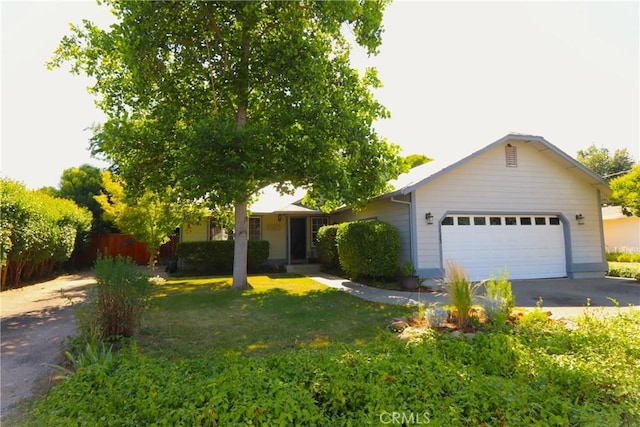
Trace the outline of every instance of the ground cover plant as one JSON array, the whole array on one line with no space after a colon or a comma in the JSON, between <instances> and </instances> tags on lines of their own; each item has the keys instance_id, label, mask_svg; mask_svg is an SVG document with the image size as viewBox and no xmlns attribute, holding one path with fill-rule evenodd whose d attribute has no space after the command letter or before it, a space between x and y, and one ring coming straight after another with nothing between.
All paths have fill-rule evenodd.
<instances>
[{"instance_id":1,"label":"ground cover plant","mask_svg":"<svg viewBox=\"0 0 640 427\"><path fill-rule=\"evenodd\" d=\"M546 425L568 426L599 425L634 426L640 422L640 311L622 312L613 318L601 318L593 308L568 328L564 323L550 321L541 309L526 315L511 330L489 330L470 337L432 330L413 342L402 341L384 327L390 319L416 309L372 303L323 287L307 278L286 275L251 277L252 291L232 292L230 278L182 279L158 284L139 341L115 355L83 366L37 404L26 425L343 425L422 424L456 426L479 425Z\"/></svg>"},{"instance_id":2,"label":"ground cover plant","mask_svg":"<svg viewBox=\"0 0 640 427\"><path fill-rule=\"evenodd\" d=\"M607 275L613 277L618 277L634 279L640 282L640 263L624 262L608 262L609 270Z\"/></svg>"}]
</instances>

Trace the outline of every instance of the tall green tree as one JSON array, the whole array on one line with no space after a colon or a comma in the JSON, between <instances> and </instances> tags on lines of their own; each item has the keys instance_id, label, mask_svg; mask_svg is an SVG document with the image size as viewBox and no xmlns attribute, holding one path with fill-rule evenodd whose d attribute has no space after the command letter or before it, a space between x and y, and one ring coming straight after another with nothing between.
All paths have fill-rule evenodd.
<instances>
[{"instance_id":1,"label":"tall green tree","mask_svg":"<svg viewBox=\"0 0 640 427\"><path fill-rule=\"evenodd\" d=\"M612 191L611 198L622 207L622 212L629 216L633 215L640 217L640 164L637 164L629 173L611 180L610 184Z\"/></svg>"},{"instance_id":2,"label":"tall green tree","mask_svg":"<svg viewBox=\"0 0 640 427\"><path fill-rule=\"evenodd\" d=\"M326 209L348 203L357 207L386 189L388 180L397 177L402 167L398 147L378 136L372 127L375 120L389 116L387 110L374 99L371 90L381 85L373 68L360 75L349 63L350 46L342 31L353 32L357 44L375 55L381 42L383 12L389 0L309 1L179 1L145 2L105 0L119 21L108 29L101 29L86 21L62 40L50 64L56 66L69 61L73 72L95 77L96 84L90 88L108 119L96 129L92 142L94 152L114 162L131 192L171 186L182 199L205 200L215 206L233 205L235 213L234 289L247 288L247 208L253 194L266 185L275 184L283 191L298 186L308 189L308 200Z\"/></svg>"},{"instance_id":3,"label":"tall green tree","mask_svg":"<svg viewBox=\"0 0 640 427\"><path fill-rule=\"evenodd\" d=\"M98 234L112 231L116 229L113 223L104 219L103 210L94 197L106 192L102 182L102 173L101 169L88 164L85 164L78 167L69 168L64 170L61 177L57 196L72 200L77 204L88 209L93 215L92 232Z\"/></svg>"},{"instance_id":4,"label":"tall green tree","mask_svg":"<svg viewBox=\"0 0 640 427\"><path fill-rule=\"evenodd\" d=\"M608 180L625 173L631 170L635 163L633 159L626 148L617 149L612 155L606 147L597 148L594 143L587 149L577 151L577 160L585 166L600 176Z\"/></svg>"},{"instance_id":5,"label":"tall green tree","mask_svg":"<svg viewBox=\"0 0 640 427\"><path fill-rule=\"evenodd\" d=\"M412 154L405 157L404 158L405 167L407 171L412 169L418 166L431 162L433 159L421 154Z\"/></svg>"},{"instance_id":6,"label":"tall green tree","mask_svg":"<svg viewBox=\"0 0 640 427\"><path fill-rule=\"evenodd\" d=\"M132 234L136 239L147 243L150 252L149 267L154 267L156 262L160 247L170 240L170 235L174 233L175 229L183 224L198 223L204 215L204 210L193 203L180 203L175 201L173 192L169 187L163 192L156 192L149 190L135 197L127 197L125 190L126 185L122 180L105 170L102 174L102 180L106 193L101 194L94 197L96 201L104 212L105 220L114 222L122 231Z\"/></svg>"}]
</instances>

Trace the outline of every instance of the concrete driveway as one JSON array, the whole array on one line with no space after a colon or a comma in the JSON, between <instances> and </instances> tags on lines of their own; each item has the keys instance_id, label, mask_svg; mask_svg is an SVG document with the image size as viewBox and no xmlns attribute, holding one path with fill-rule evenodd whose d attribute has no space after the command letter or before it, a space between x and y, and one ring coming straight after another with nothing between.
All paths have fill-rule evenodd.
<instances>
[{"instance_id":1,"label":"concrete driveway","mask_svg":"<svg viewBox=\"0 0 640 427\"><path fill-rule=\"evenodd\" d=\"M588 304L597 311L601 311L605 313L614 313L619 310L616 306L616 302L622 308L633 306L640 310L640 283L633 280L607 277L600 279L553 279L519 280L512 281L512 286L517 306L531 308L536 307L537 302L542 298L542 309L552 312L556 316L573 316L581 314Z\"/></svg>"},{"instance_id":2,"label":"concrete driveway","mask_svg":"<svg viewBox=\"0 0 640 427\"><path fill-rule=\"evenodd\" d=\"M23 399L31 396L34 389L42 381L51 377L58 372L49 364L60 364L63 359L62 350L67 338L76 334L76 329L73 303L79 303L85 299L87 287L96 281L90 274L80 274L61 277L57 279L18 289L1 292L0 299L1 345L0 362L0 414L3 426L11 424L5 419L15 410L14 405Z\"/></svg>"},{"instance_id":3,"label":"concrete driveway","mask_svg":"<svg viewBox=\"0 0 640 427\"><path fill-rule=\"evenodd\" d=\"M575 279L561 278L557 279L518 280L512 281L512 288L515 298L517 307L534 309L542 298L541 309L552 312L552 317L574 317L582 314L587 306L587 300L590 299L590 310L595 313L612 314L617 312L621 309L628 310L630 305L640 310L640 283L627 279L612 278L590 279ZM312 276L314 280L364 299L380 303L416 305L420 302L427 304L433 303L448 304L447 296L441 291L441 287L435 282L428 285L437 292L431 293L425 293L394 291L374 288L333 276L320 274ZM620 309L612 300L618 301Z\"/></svg>"}]
</instances>

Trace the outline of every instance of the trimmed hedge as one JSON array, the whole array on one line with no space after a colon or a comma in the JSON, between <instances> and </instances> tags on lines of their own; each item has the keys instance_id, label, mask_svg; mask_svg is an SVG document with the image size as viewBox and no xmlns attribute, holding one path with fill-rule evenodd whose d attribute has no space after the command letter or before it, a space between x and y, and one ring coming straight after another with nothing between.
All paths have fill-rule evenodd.
<instances>
[{"instance_id":1,"label":"trimmed hedge","mask_svg":"<svg viewBox=\"0 0 640 427\"><path fill-rule=\"evenodd\" d=\"M607 275L611 277L617 277L633 279L640 282L640 269L632 266L622 266L618 265L614 266L610 265Z\"/></svg>"},{"instance_id":2,"label":"trimmed hedge","mask_svg":"<svg viewBox=\"0 0 640 427\"><path fill-rule=\"evenodd\" d=\"M330 269L338 269L340 265L338 253L336 237L338 229L338 225L328 225L320 228L317 235L316 247L318 256L322 265Z\"/></svg>"},{"instance_id":3,"label":"trimmed hedge","mask_svg":"<svg viewBox=\"0 0 640 427\"><path fill-rule=\"evenodd\" d=\"M230 240L217 241L182 242L177 245L176 252L178 258L182 263L184 269L200 271L211 273L224 274L231 273L233 269L234 249L234 241ZM269 254L269 242L265 240L248 240L248 269L251 270L264 264L268 260Z\"/></svg>"},{"instance_id":4,"label":"trimmed hedge","mask_svg":"<svg viewBox=\"0 0 640 427\"><path fill-rule=\"evenodd\" d=\"M607 261L612 262L621 262L636 263L640 263L640 253L622 252L610 252L606 254Z\"/></svg>"},{"instance_id":5,"label":"trimmed hedge","mask_svg":"<svg viewBox=\"0 0 640 427\"><path fill-rule=\"evenodd\" d=\"M395 277L398 267L400 244L400 238L398 230L390 224L376 220L343 223L338 226L336 238L340 263L344 271L348 273L354 279L361 277Z\"/></svg>"}]
</instances>

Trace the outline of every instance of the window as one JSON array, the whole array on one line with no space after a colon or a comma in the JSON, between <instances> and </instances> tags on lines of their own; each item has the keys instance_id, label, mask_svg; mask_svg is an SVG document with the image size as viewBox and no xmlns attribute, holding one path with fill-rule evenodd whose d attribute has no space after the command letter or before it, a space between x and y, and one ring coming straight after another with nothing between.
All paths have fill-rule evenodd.
<instances>
[{"instance_id":1,"label":"window","mask_svg":"<svg viewBox=\"0 0 640 427\"><path fill-rule=\"evenodd\" d=\"M323 226L328 224L328 218L324 217L313 217L315 218L311 218L312 236L312 246L316 246L315 245L317 241L317 236L319 229Z\"/></svg>"},{"instance_id":2,"label":"window","mask_svg":"<svg viewBox=\"0 0 640 427\"><path fill-rule=\"evenodd\" d=\"M259 217L253 217L249 218L249 240L261 240L261 218Z\"/></svg>"},{"instance_id":3,"label":"window","mask_svg":"<svg viewBox=\"0 0 640 427\"><path fill-rule=\"evenodd\" d=\"M486 225L486 218L484 217L474 217L474 225Z\"/></svg>"},{"instance_id":4,"label":"window","mask_svg":"<svg viewBox=\"0 0 640 427\"><path fill-rule=\"evenodd\" d=\"M505 147L505 154L506 166L509 167L517 167L517 147L510 145L512 144L507 144Z\"/></svg>"},{"instance_id":5,"label":"window","mask_svg":"<svg viewBox=\"0 0 640 427\"><path fill-rule=\"evenodd\" d=\"M516 217L506 217L505 220L505 224L508 225L517 225L517 222Z\"/></svg>"},{"instance_id":6,"label":"window","mask_svg":"<svg viewBox=\"0 0 640 427\"><path fill-rule=\"evenodd\" d=\"M447 216L442 221L442 225L446 225L448 226L453 225L453 217Z\"/></svg>"},{"instance_id":7,"label":"window","mask_svg":"<svg viewBox=\"0 0 640 427\"><path fill-rule=\"evenodd\" d=\"M549 224L552 225L559 225L560 222L558 217L552 217L550 218L549 219Z\"/></svg>"},{"instance_id":8,"label":"window","mask_svg":"<svg viewBox=\"0 0 640 427\"><path fill-rule=\"evenodd\" d=\"M208 233L209 240L228 240L229 236L226 229L218 225L214 220L210 219L209 226L209 235Z\"/></svg>"},{"instance_id":9,"label":"window","mask_svg":"<svg viewBox=\"0 0 640 427\"><path fill-rule=\"evenodd\" d=\"M470 225L470 217L458 217L458 225L466 225L464 226Z\"/></svg>"},{"instance_id":10,"label":"window","mask_svg":"<svg viewBox=\"0 0 640 427\"><path fill-rule=\"evenodd\" d=\"M520 224L523 225L532 225L532 222L530 217L521 217L520 220Z\"/></svg>"},{"instance_id":11,"label":"window","mask_svg":"<svg viewBox=\"0 0 640 427\"><path fill-rule=\"evenodd\" d=\"M535 220L535 224L538 225L546 225L546 218L544 217L536 217Z\"/></svg>"},{"instance_id":12,"label":"window","mask_svg":"<svg viewBox=\"0 0 640 427\"><path fill-rule=\"evenodd\" d=\"M490 217L490 225L502 225L502 218L500 217Z\"/></svg>"}]
</instances>

